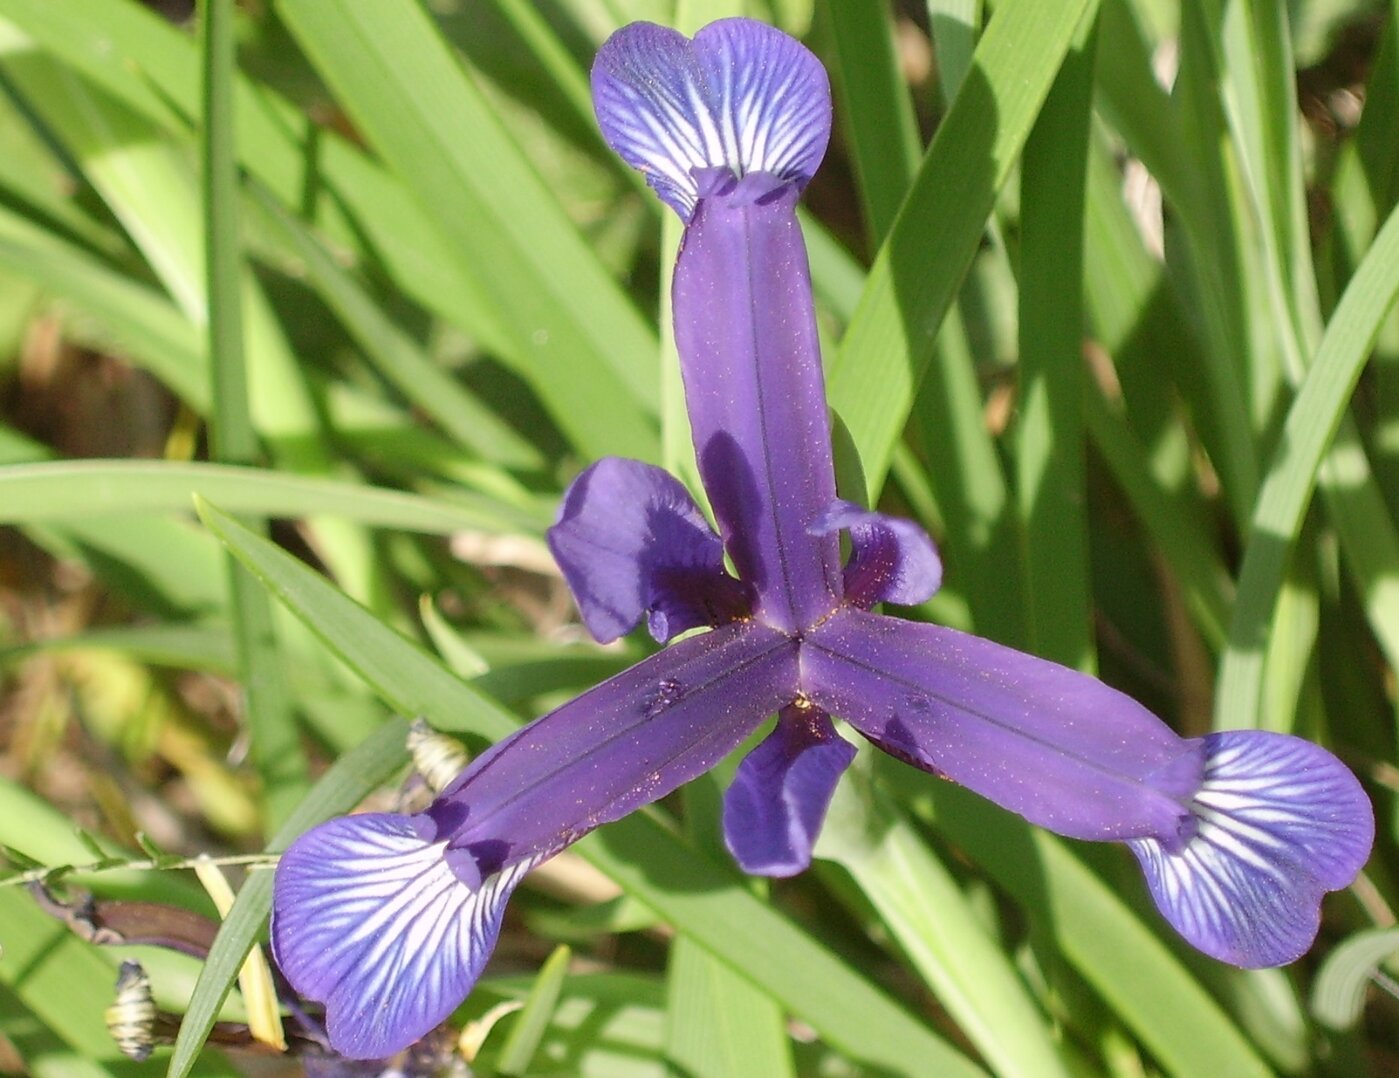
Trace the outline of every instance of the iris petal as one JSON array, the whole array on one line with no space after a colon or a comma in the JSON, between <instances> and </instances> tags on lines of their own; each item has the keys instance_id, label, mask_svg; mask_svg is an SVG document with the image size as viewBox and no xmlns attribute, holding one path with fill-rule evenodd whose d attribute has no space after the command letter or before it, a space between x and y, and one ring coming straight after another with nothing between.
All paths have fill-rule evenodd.
<instances>
[{"instance_id":1,"label":"iris petal","mask_svg":"<svg viewBox=\"0 0 1399 1078\"><path fill-rule=\"evenodd\" d=\"M852 552L844 572L845 599L852 605L867 609L880 602L910 605L924 602L936 593L942 578L942 565L932 541L924 530L911 521L868 510L848 501L836 501L811 527L812 534L826 535L845 529L851 537Z\"/></svg>"},{"instance_id":2,"label":"iris petal","mask_svg":"<svg viewBox=\"0 0 1399 1078\"><path fill-rule=\"evenodd\" d=\"M604 458L581 473L566 491L556 524L547 532L549 545L568 582L588 630L601 642L610 642L632 630L645 614L652 635L661 643L691 628L730 622L748 609L747 589L724 571L722 544L683 485L663 470L634 460Z\"/></svg>"},{"instance_id":3,"label":"iris petal","mask_svg":"<svg viewBox=\"0 0 1399 1078\"><path fill-rule=\"evenodd\" d=\"M716 765L771 714L795 696L798 676L795 644L784 635L754 622L743 621L677 642L516 732L476 758L428 811L442 834L452 834L452 844L478 859L483 875L514 859L550 855L594 828L658 799Z\"/></svg>"},{"instance_id":4,"label":"iris petal","mask_svg":"<svg viewBox=\"0 0 1399 1078\"><path fill-rule=\"evenodd\" d=\"M1318 929L1321 896L1351 883L1369 855L1374 827L1371 806L1357 780L1334 756L1314 744L1286 735L1257 731L1236 731L1207 735L1204 783L1190 804L1197 823L1194 835L1181 846L1146 838L1128 843L1142 864L1152 894L1163 915L1188 942L1213 957L1248 968L1282 965L1297 959L1310 947Z\"/></svg>"},{"instance_id":5,"label":"iris petal","mask_svg":"<svg viewBox=\"0 0 1399 1078\"><path fill-rule=\"evenodd\" d=\"M813 847L838 781L857 753L855 747L839 736L826 714L812 707L784 707L774 730L743 759L725 796L723 821L727 846L745 873L779 877L795 875L809 867Z\"/></svg>"},{"instance_id":6,"label":"iris petal","mask_svg":"<svg viewBox=\"0 0 1399 1078\"><path fill-rule=\"evenodd\" d=\"M282 856L275 879L272 942L277 963L301 996L325 1003L328 1035L335 1050L354 1060L386 1057L416 1041L446 1019L474 985L497 941L505 902L531 863L517 863L469 885L456 875L446 855L446 842L434 840L432 823L424 817L369 814L331 820L304 834Z\"/></svg>"},{"instance_id":7,"label":"iris petal","mask_svg":"<svg viewBox=\"0 0 1399 1078\"><path fill-rule=\"evenodd\" d=\"M796 692L796 645L780 633L743 621L675 644L537 720L484 752L421 816L363 815L333 820L302 835L282 857L275 881L273 941L277 961L297 991L326 1005L328 1031L335 1049L352 1058L382 1058L410 1044L445 1019L471 988L496 942L505 900L526 871L594 828L654 800L710 768Z\"/></svg>"},{"instance_id":8,"label":"iris petal","mask_svg":"<svg viewBox=\"0 0 1399 1078\"><path fill-rule=\"evenodd\" d=\"M808 181L823 158L829 136L831 110L829 82L818 60L794 39L768 26L745 19L725 19L705 26L691 41L678 32L648 23L634 23L614 33L597 53L592 72L593 103L603 135L620 157L643 173L662 199L688 221L699 196L694 171L721 167L738 176L763 171L802 186Z\"/></svg>"},{"instance_id":9,"label":"iris petal","mask_svg":"<svg viewBox=\"0 0 1399 1078\"><path fill-rule=\"evenodd\" d=\"M755 614L775 627L792 632L827 616L842 594L837 536L812 536L809 528L837 497L808 263L795 209L796 189L762 173L735 181L731 177L702 199L686 234L672 283L675 332L699 469L724 540L739 576L755 590Z\"/></svg>"},{"instance_id":10,"label":"iris petal","mask_svg":"<svg viewBox=\"0 0 1399 1078\"><path fill-rule=\"evenodd\" d=\"M1037 824L1071 837L1088 839L1171 838L1191 822L1184 804L1198 787L1203 766L1201 745L1183 740L1136 702L1091 677L955 630L846 609L807 635L802 652L803 689L817 706L844 718L883 749L921 768L944 775Z\"/></svg>"}]
</instances>

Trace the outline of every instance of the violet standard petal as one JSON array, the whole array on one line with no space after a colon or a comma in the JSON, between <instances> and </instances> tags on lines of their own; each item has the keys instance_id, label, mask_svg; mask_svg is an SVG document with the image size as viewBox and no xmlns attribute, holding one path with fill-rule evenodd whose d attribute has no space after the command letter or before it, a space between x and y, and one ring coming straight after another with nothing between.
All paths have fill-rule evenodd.
<instances>
[{"instance_id":1,"label":"violet standard petal","mask_svg":"<svg viewBox=\"0 0 1399 1078\"><path fill-rule=\"evenodd\" d=\"M867 509L842 499L833 504L811 525L813 534L824 535L843 530L850 534L851 554L843 574L845 598L850 605L868 609L880 601L910 606L925 601L938 591L942 578L942 565L935 547L925 531L914 522Z\"/></svg>"},{"instance_id":2,"label":"violet standard petal","mask_svg":"<svg viewBox=\"0 0 1399 1078\"><path fill-rule=\"evenodd\" d=\"M1202 746L1181 739L1138 703L1089 676L955 630L845 609L808 634L802 648L802 687L813 703L846 720L882 748L912 764L954 780L1036 824L1071 837L1098 840L1154 836L1168 843L1193 826L1186 804L1199 785L1203 771Z\"/></svg>"},{"instance_id":3,"label":"violet standard petal","mask_svg":"<svg viewBox=\"0 0 1399 1078\"><path fill-rule=\"evenodd\" d=\"M1352 882L1369 856L1374 834L1373 810L1359 782L1340 761L1320 747L1295 737L1262 731L1231 731L1205 736L1205 780L1189 805L1198 825L1192 838L1176 847L1148 838L1128 843L1141 863L1158 909L1188 942L1214 958L1250 969L1293 962L1309 949L1318 931L1321 897Z\"/></svg>"},{"instance_id":4,"label":"violet standard petal","mask_svg":"<svg viewBox=\"0 0 1399 1078\"><path fill-rule=\"evenodd\" d=\"M726 846L746 873L776 877L793 876L809 867L813 848L839 779L856 756L856 748L839 735L827 715L815 707L794 705L783 708L773 731L742 760L724 799L723 821Z\"/></svg>"},{"instance_id":5,"label":"violet standard petal","mask_svg":"<svg viewBox=\"0 0 1399 1078\"><path fill-rule=\"evenodd\" d=\"M556 523L547 532L548 543L573 593L585 625L597 640L607 643L631 631L645 615L652 635L661 642L697 626L725 624L746 612L749 604L746 588L724 571L722 544L683 485L663 470L634 460L605 457L577 476L564 495Z\"/></svg>"},{"instance_id":6,"label":"violet standard petal","mask_svg":"<svg viewBox=\"0 0 1399 1078\"><path fill-rule=\"evenodd\" d=\"M429 819L387 814L368 814L334 819L305 833L283 854L276 872L271 935L276 963L300 996L325 1004L328 1036L335 1051L355 1060L388 1057L425 1035L448 1017L474 985L496 943L506 900L532 862L517 862L483 879L465 882L454 871Z\"/></svg>"},{"instance_id":7,"label":"violet standard petal","mask_svg":"<svg viewBox=\"0 0 1399 1078\"><path fill-rule=\"evenodd\" d=\"M821 163L829 137L831 110L829 83L823 67L810 52L785 33L750 19L733 18L710 23L691 40L676 31L645 22L631 24L615 32L596 54L591 76L594 106L604 139L630 165L638 169L666 203L688 221L699 198L695 170L722 168L736 176L763 171L803 187Z\"/></svg>"},{"instance_id":8,"label":"violet standard petal","mask_svg":"<svg viewBox=\"0 0 1399 1078\"><path fill-rule=\"evenodd\" d=\"M809 528L837 497L807 255L795 215L796 189L760 174L722 182L701 200L686 234L673 279L675 334L700 473L737 574L756 591L756 615L777 628L792 632L824 617L842 596L837 536L811 536Z\"/></svg>"},{"instance_id":9,"label":"violet standard petal","mask_svg":"<svg viewBox=\"0 0 1399 1078\"><path fill-rule=\"evenodd\" d=\"M837 542L806 533L811 522L836 498L830 440L807 258L794 210L798 192L819 163L829 136L830 87L819 62L794 39L750 19L730 19L708 25L691 42L663 28L640 23L620 30L601 48L592 70L595 105L603 134L623 158L636 165L689 222L672 285L675 333L701 475L734 566L756 593L756 616L790 632L824 617L841 597Z\"/></svg>"}]
</instances>

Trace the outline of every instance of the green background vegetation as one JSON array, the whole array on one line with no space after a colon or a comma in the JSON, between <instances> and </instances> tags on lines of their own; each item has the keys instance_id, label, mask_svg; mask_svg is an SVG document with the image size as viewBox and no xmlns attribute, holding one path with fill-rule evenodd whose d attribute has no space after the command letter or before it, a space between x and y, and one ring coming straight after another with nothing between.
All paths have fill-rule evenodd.
<instances>
[{"instance_id":1,"label":"green background vegetation","mask_svg":"<svg viewBox=\"0 0 1399 1078\"><path fill-rule=\"evenodd\" d=\"M1199 958L1162 925L1126 850L1063 842L941 782L865 752L843 784L811 872L770 885L737 874L716 835L724 767L661 805L597 832L521 888L490 972L458 1017L526 1000L486 1038L477 1073L628 1075L1206 1075L1395 1073L1399 1023L1382 964L1399 946L1394 673L1399 657L1399 180L1399 4L1382 0L766 0L210 0L196 13L129 0L0 0L0 836L17 868L279 850L310 824L373 798L386 805L406 766L403 718L424 717L474 750L644 653L644 639L603 650L586 643L540 537L569 478L600 454L628 454L695 475L662 297L679 227L599 141L585 77L595 47L621 23L645 17L691 31L716 16L749 13L804 37L836 84L836 137L804 211L847 492L921 521L940 543L945 588L911 615L971 630L1100 675L1150 705L1184 735L1253 725L1315 738L1355 767L1376 799L1378 847L1357 886L1329 898L1317 948L1291 969L1242 973ZM122 949L85 944L13 886L0 889L0 1066L45 1076L133 1073L101 1025ZM145 1068L234 1074L239 1057L201 1047L248 946L264 932L271 873L251 870L207 965L140 948L163 1007L186 1015L179 1041ZM69 876L70 887L211 909L188 871L127 868Z\"/></svg>"}]
</instances>

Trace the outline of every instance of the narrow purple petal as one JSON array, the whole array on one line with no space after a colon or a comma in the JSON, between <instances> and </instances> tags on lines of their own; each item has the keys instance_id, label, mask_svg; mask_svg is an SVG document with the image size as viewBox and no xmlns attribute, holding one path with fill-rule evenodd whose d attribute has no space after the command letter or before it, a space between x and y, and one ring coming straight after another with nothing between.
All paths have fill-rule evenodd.
<instances>
[{"instance_id":1,"label":"narrow purple petal","mask_svg":"<svg viewBox=\"0 0 1399 1078\"><path fill-rule=\"evenodd\" d=\"M1086 675L954 630L847 609L807 635L802 651L802 687L815 705L844 718L882 748L912 764L943 775L1046 828L1079 839L1116 839L1152 836L1170 842L1192 823L1185 805L1200 783L1203 764L1202 745L1183 740L1133 700Z\"/></svg>"},{"instance_id":2,"label":"narrow purple petal","mask_svg":"<svg viewBox=\"0 0 1399 1078\"><path fill-rule=\"evenodd\" d=\"M747 590L724 571L722 544L683 485L661 469L633 460L605 457L578 475L565 494L556 524L548 531L548 543L573 593L586 626L597 640L608 643L631 631L645 614L651 634L661 642L692 628L728 623L748 610Z\"/></svg>"},{"instance_id":3,"label":"narrow purple petal","mask_svg":"<svg viewBox=\"0 0 1399 1078\"><path fill-rule=\"evenodd\" d=\"M607 142L629 164L641 171L663 200L688 221L699 196L694 171L720 167L737 176L763 171L802 186L809 180L824 155L829 136L831 112L829 82L822 66L799 42L773 28L748 19L736 18L713 22L699 31L692 42L676 31L647 23L634 23L614 33L597 53L592 72L593 100L600 128Z\"/></svg>"},{"instance_id":4,"label":"narrow purple petal","mask_svg":"<svg viewBox=\"0 0 1399 1078\"><path fill-rule=\"evenodd\" d=\"M809 529L836 498L829 428L806 252L794 213L797 190L761 174L719 182L700 202L680 253L673 282L676 338L700 472L737 573L757 592L757 616L778 628L793 632L825 616L841 597L839 547L836 535L812 536Z\"/></svg>"},{"instance_id":5,"label":"narrow purple petal","mask_svg":"<svg viewBox=\"0 0 1399 1078\"><path fill-rule=\"evenodd\" d=\"M1312 743L1285 735L1259 731L1236 731L1207 735L1204 783L1190 804L1198 827L1187 843L1174 849L1149 837L1129 843L1142 865L1158 909L1188 942L1214 958L1247 968L1278 966L1295 960L1308 950L1318 931L1322 895L1351 884L1368 857L1374 834L1373 810L1357 779L1334 756Z\"/></svg>"},{"instance_id":6,"label":"narrow purple petal","mask_svg":"<svg viewBox=\"0 0 1399 1078\"><path fill-rule=\"evenodd\" d=\"M796 696L796 645L785 636L754 622L740 622L674 644L518 731L478 757L428 811L455 848L475 858L484 876L513 861L552 854L592 829L659 798L712 767L773 713Z\"/></svg>"},{"instance_id":7,"label":"narrow purple petal","mask_svg":"<svg viewBox=\"0 0 1399 1078\"><path fill-rule=\"evenodd\" d=\"M354 1060L387 1057L414 1042L445 1020L473 987L495 945L506 900L531 863L516 863L470 886L454 873L427 817L373 814L333 819L302 835L282 856L275 876L272 939L277 964L300 995L325 1004L328 1035L336 1051Z\"/></svg>"},{"instance_id":8,"label":"narrow purple petal","mask_svg":"<svg viewBox=\"0 0 1399 1078\"><path fill-rule=\"evenodd\" d=\"M726 845L746 873L785 878L808 868L813 848L838 781L855 756L856 748L839 736L827 715L813 707L788 706L781 711L776 728L743 759L725 796L723 819Z\"/></svg>"},{"instance_id":9,"label":"narrow purple petal","mask_svg":"<svg viewBox=\"0 0 1399 1078\"><path fill-rule=\"evenodd\" d=\"M942 565L932 541L923 529L911 521L872 511L842 500L829 507L812 526L813 534L824 535L845 530L851 536L852 552L844 572L845 601L866 610L880 602L911 605L923 602L935 594L941 583Z\"/></svg>"}]
</instances>

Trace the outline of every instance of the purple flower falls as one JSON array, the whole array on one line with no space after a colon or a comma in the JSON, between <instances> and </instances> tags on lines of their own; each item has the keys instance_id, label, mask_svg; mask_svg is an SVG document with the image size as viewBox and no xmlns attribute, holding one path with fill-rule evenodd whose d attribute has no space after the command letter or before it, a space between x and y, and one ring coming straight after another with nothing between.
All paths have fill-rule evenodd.
<instances>
[{"instance_id":1,"label":"purple flower falls","mask_svg":"<svg viewBox=\"0 0 1399 1078\"><path fill-rule=\"evenodd\" d=\"M812 533L812 525L837 499L811 286L804 245L795 215L796 185L762 172L710 182L686 230L673 281L675 335L699 469L727 549L739 574L755 591L755 615L789 632L829 614L843 595L837 535Z\"/></svg>"},{"instance_id":2,"label":"purple flower falls","mask_svg":"<svg viewBox=\"0 0 1399 1078\"><path fill-rule=\"evenodd\" d=\"M1183 740L1133 700L1090 677L961 632L872 613L876 603L921 603L939 587L942 568L931 540L915 525L837 499L808 264L794 206L825 151L831 118L829 86L817 60L790 37L745 19L710 24L693 39L644 23L621 29L600 50L591 76L598 118L607 140L687 223L673 283L675 330L697 458L719 534L679 482L650 464L610 458L593 464L570 486L548 540L591 633L608 642L644 623L659 642L702 628L509 736L479 757L421 815L363 815L334 820L303 835L284 855L276 877L272 939L278 963L300 993L325 1004L331 1043L348 1057L385 1057L444 1021L474 985L497 939L505 901L526 871L590 831L664 795L712 767L777 714L776 724L741 763L723 804L725 839L745 870L779 877L804 870L837 783L856 751L831 722L837 715L873 744L914 766L961 783L1032 822L1073 838L1126 841L1141 862L1159 910L1198 949L1239 966L1279 965L1305 952L1317 930L1321 895L1350 883L1369 854L1374 818L1358 782L1331 754L1294 737L1250 731ZM851 556L841 565L840 533L849 535Z\"/></svg>"},{"instance_id":3,"label":"purple flower falls","mask_svg":"<svg viewBox=\"0 0 1399 1078\"><path fill-rule=\"evenodd\" d=\"M328 1033L336 1050L352 1058L381 1058L411 1043L441 1023L467 994L494 946L506 901L522 874L593 829L661 797L713 767L791 699L798 681L796 644L784 634L755 622L739 621L670 646L509 736L475 759L424 813L414 816L375 814L335 819L306 833L283 855L276 875L271 935L275 960L299 993L326 1005Z\"/></svg>"}]
</instances>

